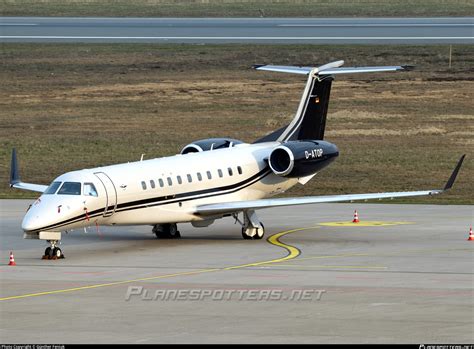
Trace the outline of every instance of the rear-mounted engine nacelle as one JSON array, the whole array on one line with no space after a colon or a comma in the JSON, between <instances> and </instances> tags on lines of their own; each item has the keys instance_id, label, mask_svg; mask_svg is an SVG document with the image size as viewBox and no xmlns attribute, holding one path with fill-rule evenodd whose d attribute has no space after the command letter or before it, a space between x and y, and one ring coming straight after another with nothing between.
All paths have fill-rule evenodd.
<instances>
[{"instance_id":1,"label":"rear-mounted engine nacelle","mask_svg":"<svg viewBox=\"0 0 474 349\"><path fill-rule=\"evenodd\" d=\"M282 144L274 149L271 153L269 159L269 165L274 173L282 177L297 178L308 176L316 173L333 161L339 154L338 148L334 144L324 141L291 141Z\"/></svg>"},{"instance_id":2,"label":"rear-mounted engine nacelle","mask_svg":"<svg viewBox=\"0 0 474 349\"><path fill-rule=\"evenodd\" d=\"M199 140L187 145L182 149L181 154L195 153L198 152L213 150L225 148L229 148L234 146L237 144L242 144L243 142L239 140L227 138L213 138L207 139Z\"/></svg>"}]
</instances>

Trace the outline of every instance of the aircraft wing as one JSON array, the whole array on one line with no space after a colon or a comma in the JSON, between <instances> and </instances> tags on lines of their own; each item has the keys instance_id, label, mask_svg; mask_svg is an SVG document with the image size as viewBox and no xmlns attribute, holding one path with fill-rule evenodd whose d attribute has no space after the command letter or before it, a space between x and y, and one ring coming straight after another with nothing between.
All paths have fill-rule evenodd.
<instances>
[{"instance_id":1,"label":"aircraft wing","mask_svg":"<svg viewBox=\"0 0 474 349\"><path fill-rule=\"evenodd\" d=\"M420 191L398 192L375 193L363 194L334 195L322 196L316 196L293 198L282 198L255 200L249 201L228 202L200 205L195 208L195 214L202 215L212 215L238 212L248 210L253 210L266 208L299 205L322 203L338 202L364 200L377 199L389 199L403 197L408 197L432 195L440 194L450 189L454 183L465 156L464 154L458 162L448 181L443 189L437 189Z\"/></svg>"},{"instance_id":2,"label":"aircraft wing","mask_svg":"<svg viewBox=\"0 0 474 349\"><path fill-rule=\"evenodd\" d=\"M13 149L12 152L11 164L10 181L10 187L25 190L33 191L42 193L46 190L48 186L44 185L27 183L23 182L20 180L16 150L17 149Z\"/></svg>"}]
</instances>

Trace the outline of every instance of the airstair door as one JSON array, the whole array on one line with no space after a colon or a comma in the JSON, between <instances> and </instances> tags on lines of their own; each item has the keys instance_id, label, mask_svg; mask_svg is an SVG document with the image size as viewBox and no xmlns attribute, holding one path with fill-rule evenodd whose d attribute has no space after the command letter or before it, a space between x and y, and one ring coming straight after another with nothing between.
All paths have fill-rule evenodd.
<instances>
[{"instance_id":1,"label":"airstair door","mask_svg":"<svg viewBox=\"0 0 474 349\"><path fill-rule=\"evenodd\" d=\"M112 216L115 212L117 205L117 192L114 184L108 175L103 172L97 172L93 174L95 174L103 185L106 193L106 203L104 212L102 217L108 217Z\"/></svg>"}]
</instances>

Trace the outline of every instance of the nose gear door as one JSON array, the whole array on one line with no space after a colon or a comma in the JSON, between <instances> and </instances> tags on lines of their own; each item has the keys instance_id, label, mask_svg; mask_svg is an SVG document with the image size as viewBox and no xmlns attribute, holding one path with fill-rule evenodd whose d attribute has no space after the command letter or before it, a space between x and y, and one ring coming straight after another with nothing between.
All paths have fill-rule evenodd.
<instances>
[{"instance_id":1,"label":"nose gear door","mask_svg":"<svg viewBox=\"0 0 474 349\"><path fill-rule=\"evenodd\" d=\"M97 172L93 174L95 174L103 185L106 193L106 203L104 212L102 217L108 217L112 216L115 212L117 205L117 192L114 184L108 175L103 172Z\"/></svg>"}]
</instances>

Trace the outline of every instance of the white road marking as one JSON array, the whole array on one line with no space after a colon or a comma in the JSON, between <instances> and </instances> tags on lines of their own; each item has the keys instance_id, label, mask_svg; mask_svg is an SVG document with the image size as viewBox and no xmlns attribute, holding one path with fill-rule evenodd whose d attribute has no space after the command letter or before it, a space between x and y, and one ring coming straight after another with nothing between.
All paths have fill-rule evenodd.
<instances>
[{"instance_id":1,"label":"white road marking","mask_svg":"<svg viewBox=\"0 0 474 349\"><path fill-rule=\"evenodd\" d=\"M36 26L39 24L29 23L0 23L0 26Z\"/></svg>"},{"instance_id":2,"label":"white road marking","mask_svg":"<svg viewBox=\"0 0 474 349\"><path fill-rule=\"evenodd\" d=\"M456 23L448 24L450 23L436 24L412 24L408 23L394 24L395 23L390 24L384 23L377 24L372 24L278 24L277 27L421 27L456 26L460 27L465 26L474 26L474 24L468 23Z\"/></svg>"},{"instance_id":3,"label":"white road marking","mask_svg":"<svg viewBox=\"0 0 474 349\"><path fill-rule=\"evenodd\" d=\"M198 37L176 36L95 36L40 36L42 35L34 36L10 36L0 36L0 39L89 39L124 40L128 40L132 39L137 40L454 40L461 39L459 40L474 39L474 36L444 37L432 37L428 36L418 37L343 37L210 37L202 36Z\"/></svg>"}]
</instances>

